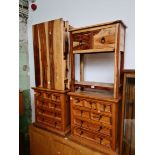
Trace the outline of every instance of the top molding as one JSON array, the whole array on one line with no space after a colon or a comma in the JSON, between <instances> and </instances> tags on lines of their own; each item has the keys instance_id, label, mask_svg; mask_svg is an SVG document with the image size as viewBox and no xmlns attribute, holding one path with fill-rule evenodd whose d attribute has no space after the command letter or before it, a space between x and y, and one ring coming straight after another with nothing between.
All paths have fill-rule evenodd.
<instances>
[{"instance_id":1,"label":"top molding","mask_svg":"<svg viewBox=\"0 0 155 155\"><path fill-rule=\"evenodd\" d=\"M127 27L123 22L122 20L115 20L117 21L108 22L94 25L88 26L77 28L73 28L69 30L69 32L78 31L78 30L92 28L102 26L115 24L120 23L125 27L123 28L127 28Z\"/></svg>"}]
</instances>

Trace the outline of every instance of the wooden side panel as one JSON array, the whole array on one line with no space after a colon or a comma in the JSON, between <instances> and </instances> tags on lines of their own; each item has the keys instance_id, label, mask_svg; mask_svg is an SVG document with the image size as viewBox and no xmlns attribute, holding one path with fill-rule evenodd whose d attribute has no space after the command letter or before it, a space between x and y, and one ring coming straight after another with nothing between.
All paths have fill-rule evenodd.
<instances>
[{"instance_id":1,"label":"wooden side panel","mask_svg":"<svg viewBox=\"0 0 155 155\"><path fill-rule=\"evenodd\" d=\"M120 51L124 51L125 49L125 30L123 26L121 24L120 27Z\"/></svg>"},{"instance_id":2,"label":"wooden side panel","mask_svg":"<svg viewBox=\"0 0 155 155\"><path fill-rule=\"evenodd\" d=\"M70 61L69 52L69 32L68 34L69 29L69 25L68 21L65 21L64 24L64 37L63 35L64 39L62 40L64 40L63 44L64 50L64 61L63 59L64 63L64 70L65 80L64 78L65 89L70 89L70 82L69 84L70 80L69 82L70 78L70 63L69 59Z\"/></svg>"},{"instance_id":3,"label":"wooden side panel","mask_svg":"<svg viewBox=\"0 0 155 155\"><path fill-rule=\"evenodd\" d=\"M42 72L43 86L45 88L47 88L47 67L48 69L47 64L47 53L46 40L45 27L44 23L40 23L42 24L38 24L39 35L40 37L39 36L40 44L41 59L42 67Z\"/></svg>"},{"instance_id":4,"label":"wooden side panel","mask_svg":"<svg viewBox=\"0 0 155 155\"><path fill-rule=\"evenodd\" d=\"M51 84L50 79L50 69L51 71L50 66L49 52L49 48L48 43L49 45L48 41L49 43L48 36L48 22L47 22L43 25L45 25L45 30L46 44L46 53L47 57L46 55L47 63L47 88L50 89L51 87L50 82Z\"/></svg>"},{"instance_id":5,"label":"wooden side panel","mask_svg":"<svg viewBox=\"0 0 155 155\"><path fill-rule=\"evenodd\" d=\"M38 29L37 25L34 25L33 28L33 44L34 54L34 58L35 72L35 82L37 88L40 84L40 58L39 49L38 34Z\"/></svg>"},{"instance_id":6,"label":"wooden side panel","mask_svg":"<svg viewBox=\"0 0 155 155\"><path fill-rule=\"evenodd\" d=\"M120 65L120 54L119 50L120 52L119 48L120 36L120 24L117 24L116 27L116 36L115 41L116 39L115 43L115 47L114 62L114 98L118 98L119 94L119 89L120 77L120 73L119 71L120 67L119 63Z\"/></svg>"},{"instance_id":7,"label":"wooden side panel","mask_svg":"<svg viewBox=\"0 0 155 155\"><path fill-rule=\"evenodd\" d=\"M55 84L54 75L55 71L54 64L54 57L53 42L53 35L54 21L50 21L49 23L48 21L48 40L49 54L49 61L50 75L50 83L51 89L55 89Z\"/></svg>"},{"instance_id":8,"label":"wooden side panel","mask_svg":"<svg viewBox=\"0 0 155 155\"><path fill-rule=\"evenodd\" d=\"M55 85L55 89L60 90L64 90L64 73L63 58L64 54L63 56L63 21L61 20L55 20L53 26L54 24L53 35L54 40L53 42L53 46L54 56L53 54L54 60L54 75Z\"/></svg>"}]
</instances>

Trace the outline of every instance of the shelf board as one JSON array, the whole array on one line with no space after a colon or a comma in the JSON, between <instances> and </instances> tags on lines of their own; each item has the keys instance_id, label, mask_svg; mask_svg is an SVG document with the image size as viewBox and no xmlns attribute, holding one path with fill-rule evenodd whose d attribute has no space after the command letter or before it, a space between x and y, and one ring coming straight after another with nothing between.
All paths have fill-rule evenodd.
<instances>
[{"instance_id":1,"label":"shelf board","mask_svg":"<svg viewBox=\"0 0 155 155\"><path fill-rule=\"evenodd\" d=\"M78 82L76 81L74 85L77 86L81 87L79 86L83 87L82 86L87 88L98 89L102 89L100 90L104 89L109 90L113 90L114 88L114 84L110 83L106 83L96 82L82 81Z\"/></svg>"},{"instance_id":2,"label":"shelf board","mask_svg":"<svg viewBox=\"0 0 155 155\"><path fill-rule=\"evenodd\" d=\"M106 47L108 48L99 49L95 49L81 50L77 50L73 51L73 54L87 54L100 53L113 53L115 51L113 47Z\"/></svg>"}]
</instances>

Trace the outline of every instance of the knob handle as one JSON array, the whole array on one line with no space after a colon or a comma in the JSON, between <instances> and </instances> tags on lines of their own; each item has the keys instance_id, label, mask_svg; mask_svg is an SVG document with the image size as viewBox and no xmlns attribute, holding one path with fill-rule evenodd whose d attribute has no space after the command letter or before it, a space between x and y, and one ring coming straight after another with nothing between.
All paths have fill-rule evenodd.
<instances>
[{"instance_id":1,"label":"knob handle","mask_svg":"<svg viewBox=\"0 0 155 155\"><path fill-rule=\"evenodd\" d=\"M104 44L105 42L105 38L103 36L101 39L101 43Z\"/></svg>"}]
</instances>

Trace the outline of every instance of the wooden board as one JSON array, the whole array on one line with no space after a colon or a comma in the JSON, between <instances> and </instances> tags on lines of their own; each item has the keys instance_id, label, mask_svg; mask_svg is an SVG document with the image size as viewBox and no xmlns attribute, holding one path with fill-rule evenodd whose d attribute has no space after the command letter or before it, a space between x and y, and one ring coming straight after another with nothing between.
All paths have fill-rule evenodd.
<instances>
[{"instance_id":1,"label":"wooden board","mask_svg":"<svg viewBox=\"0 0 155 155\"><path fill-rule=\"evenodd\" d=\"M72 52L75 54L87 54L100 53L113 53L114 52L114 48L110 47L107 47L103 49L96 49L82 50L76 50Z\"/></svg>"},{"instance_id":2,"label":"wooden board","mask_svg":"<svg viewBox=\"0 0 155 155\"><path fill-rule=\"evenodd\" d=\"M69 27L68 22L63 21L63 19L58 19L50 21L34 25L33 28L33 38L34 50L35 70L35 74L36 86L38 86L44 88L62 90L69 89L69 67L69 50L68 45L69 47L68 38L68 31Z\"/></svg>"},{"instance_id":3,"label":"wooden board","mask_svg":"<svg viewBox=\"0 0 155 155\"><path fill-rule=\"evenodd\" d=\"M121 23L125 29L127 26L122 22L124 21L118 20L117 21L109 22L99 24L88 26L77 28L72 28L68 31L72 32L76 31L74 32L79 32L80 31L81 33L82 30L86 31L88 29L95 28L103 26L110 26L114 24Z\"/></svg>"},{"instance_id":4,"label":"wooden board","mask_svg":"<svg viewBox=\"0 0 155 155\"><path fill-rule=\"evenodd\" d=\"M31 155L39 155L37 154L44 155L55 155L59 154L68 155L108 155L99 152L87 147L83 146L72 141L69 136L63 137L57 135L38 128L32 125L29 126L30 144L30 151Z\"/></svg>"}]
</instances>

